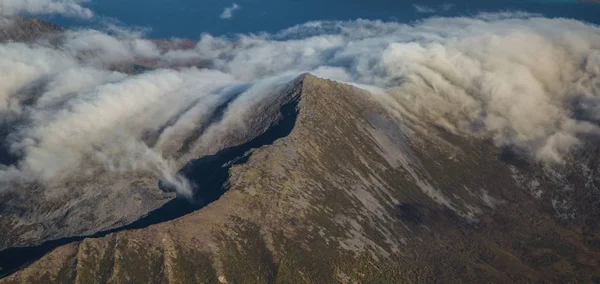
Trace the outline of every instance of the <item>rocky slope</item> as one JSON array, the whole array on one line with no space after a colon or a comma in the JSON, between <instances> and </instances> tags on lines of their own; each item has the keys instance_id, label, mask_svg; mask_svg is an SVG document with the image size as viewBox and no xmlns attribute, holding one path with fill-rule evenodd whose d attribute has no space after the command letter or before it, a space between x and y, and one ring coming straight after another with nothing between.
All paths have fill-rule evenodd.
<instances>
[{"instance_id":1,"label":"rocky slope","mask_svg":"<svg viewBox=\"0 0 600 284\"><path fill-rule=\"evenodd\" d=\"M388 111L368 93L350 86L305 75L292 82L283 91L267 100L248 119L254 127L247 133L233 137L213 155L211 167L224 168L226 172L213 173L202 190L227 190L220 198L201 209L177 219L141 229L116 232L100 238L89 238L60 246L36 261L0 281L4 283L358 283L438 282L444 283L493 282L600 282L600 238L598 225L597 150L585 147L567 165L551 167L530 163L509 149L498 149L492 142L456 136L433 127L419 126Z\"/></svg>"},{"instance_id":2,"label":"rocky slope","mask_svg":"<svg viewBox=\"0 0 600 284\"><path fill-rule=\"evenodd\" d=\"M132 173L114 175L113 173L101 172L92 177L73 177L60 184L52 185L29 183L12 184L13 191L0 193L0 250L12 247L22 247L38 245L46 241L77 236L87 236L129 224L163 205L174 198L176 194L161 192L157 180L149 173L140 171ZM31 43L38 40L52 39L51 44L60 45L60 33L66 30L61 27L36 19L18 17L16 18L0 18L0 43L9 41ZM24 101L35 102L44 88L44 82L40 79L40 84L21 91L20 97ZM4 142L7 136L23 121L3 120L0 124L0 136ZM15 163L17 159L8 150L3 141L0 145L0 164L3 166ZM125 73L135 73L137 69L131 63L111 67L114 70ZM15 192L26 193L28 194L15 194Z\"/></svg>"},{"instance_id":3,"label":"rocky slope","mask_svg":"<svg viewBox=\"0 0 600 284\"><path fill-rule=\"evenodd\" d=\"M42 37L48 36L54 33L65 30L62 27L46 22L34 19L19 17L17 18L0 18L0 42L7 41L25 41L25 42L39 39Z\"/></svg>"}]
</instances>

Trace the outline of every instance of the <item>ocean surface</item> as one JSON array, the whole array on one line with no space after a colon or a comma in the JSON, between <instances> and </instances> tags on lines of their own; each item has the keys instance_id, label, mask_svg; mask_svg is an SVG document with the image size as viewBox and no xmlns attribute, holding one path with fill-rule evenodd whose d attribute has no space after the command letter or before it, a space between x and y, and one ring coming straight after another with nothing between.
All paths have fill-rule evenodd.
<instances>
[{"instance_id":1,"label":"ocean surface","mask_svg":"<svg viewBox=\"0 0 600 284\"><path fill-rule=\"evenodd\" d=\"M559 17L572 18L600 25L600 4L581 3L576 0L500 0L492 1L470 0L428 0L422 1L358 0L145 0L93 0L86 6L94 11L100 20L88 21L65 19L58 16L46 19L69 28L78 27L98 27L101 23L112 22L129 27L140 27L148 30L147 36L154 38L180 38L197 39L204 33L215 35L231 35L242 33L276 32L292 26L310 21L327 20L377 19L407 23L431 16L471 16L484 12L520 11L540 14L547 17ZM235 3L241 7L234 11L230 20L219 17L226 7L231 7Z\"/></svg>"}]
</instances>

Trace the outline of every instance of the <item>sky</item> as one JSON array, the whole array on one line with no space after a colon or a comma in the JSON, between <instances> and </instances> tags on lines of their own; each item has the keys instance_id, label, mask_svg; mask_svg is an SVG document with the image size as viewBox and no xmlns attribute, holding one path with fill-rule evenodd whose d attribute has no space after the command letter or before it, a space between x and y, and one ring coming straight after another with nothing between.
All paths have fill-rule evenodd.
<instances>
[{"instance_id":1,"label":"sky","mask_svg":"<svg viewBox=\"0 0 600 284\"><path fill-rule=\"evenodd\" d=\"M154 0L122 0L100 1L96 0L81 4L105 20L118 22L126 26L137 26L148 30L148 36L156 38L181 38L198 39L202 33L209 33L213 35L227 35L266 32L273 33L304 22L322 20L336 20L377 19L387 21L409 22L432 16L471 16L484 12L519 11L541 14L545 16L575 18L600 25L600 5L580 3L576 0L508 0L490 1L456 0L398 1L381 0L359 1L337 0ZM98 25L97 21L81 20L56 16L48 19L68 27L93 26Z\"/></svg>"}]
</instances>

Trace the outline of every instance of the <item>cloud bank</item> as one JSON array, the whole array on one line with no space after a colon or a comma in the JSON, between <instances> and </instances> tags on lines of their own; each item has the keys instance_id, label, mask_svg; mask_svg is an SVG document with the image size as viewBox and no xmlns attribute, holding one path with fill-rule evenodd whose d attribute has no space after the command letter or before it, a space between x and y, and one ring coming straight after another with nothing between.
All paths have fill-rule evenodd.
<instances>
[{"instance_id":1,"label":"cloud bank","mask_svg":"<svg viewBox=\"0 0 600 284\"><path fill-rule=\"evenodd\" d=\"M222 13L220 14L220 18L223 19L231 19L233 16L234 12L240 9L242 7L235 3L233 3L231 7L226 7Z\"/></svg>"},{"instance_id":2,"label":"cloud bank","mask_svg":"<svg viewBox=\"0 0 600 284\"><path fill-rule=\"evenodd\" d=\"M89 9L81 5L90 1L88 0L0 0L0 16L12 16L25 14L30 15L44 15L57 14L65 16L88 19L93 17L93 12Z\"/></svg>"},{"instance_id":3,"label":"cloud bank","mask_svg":"<svg viewBox=\"0 0 600 284\"><path fill-rule=\"evenodd\" d=\"M180 151L209 148L229 133L242 133L246 128L245 117L277 86L304 72L311 72L318 76L359 85L378 92L374 96L396 114L422 126L436 125L459 135L493 140L497 145L515 147L541 162L560 163L580 143L582 136L599 134L600 86L600 28L573 20L543 18L525 14L503 13L471 18L431 18L412 25L361 20L346 22L314 22L294 27L273 35L241 35L234 39L205 35L190 49L138 38L134 35L114 37L98 31L86 30L64 33L58 45L42 42L36 44L0 43L0 123L5 154L1 154L0 183L5 191L15 183L41 183L49 187L59 186L74 176L92 179L100 175L147 174L166 181L178 189L181 195L189 195L193 187L175 173L190 157ZM150 62L163 68L138 74L122 68L138 62ZM198 131L208 125L218 107L233 98L222 118L197 137Z\"/></svg>"}]
</instances>

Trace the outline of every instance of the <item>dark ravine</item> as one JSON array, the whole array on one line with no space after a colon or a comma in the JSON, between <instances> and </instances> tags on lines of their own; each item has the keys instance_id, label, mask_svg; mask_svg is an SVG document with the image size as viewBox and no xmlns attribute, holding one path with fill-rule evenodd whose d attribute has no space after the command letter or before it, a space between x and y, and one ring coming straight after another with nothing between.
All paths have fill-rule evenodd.
<instances>
[{"instance_id":1,"label":"dark ravine","mask_svg":"<svg viewBox=\"0 0 600 284\"><path fill-rule=\"evenodd\" d=\"M251 150L272 144L278 139L288 136L292 131L295 125L297 117L298 98L294 98L289 102L283 105L279 110L282 115L281 119L270 127L265 132L248 142L237 146L226 148L213 155L209 155L190 162L179 172L191 181L196 190L192 201L182 198L177 198L167 203L162 207L151 212L144 217L128 225L104 231L91 235L65 238L49 241L37 246L27 247L13 247L0 252L0 279L8 276L22 268L34 262L56 248L70 243L82 241L87 238L101 238L110 234L127 230L143 229L153 225L173 220L198 210L219 199L228 189L229 170L235 165L245 163L252 154ZM163 187L160 181L159 186L164 190L170 190Z\"/></svg>"}]
</instances>

